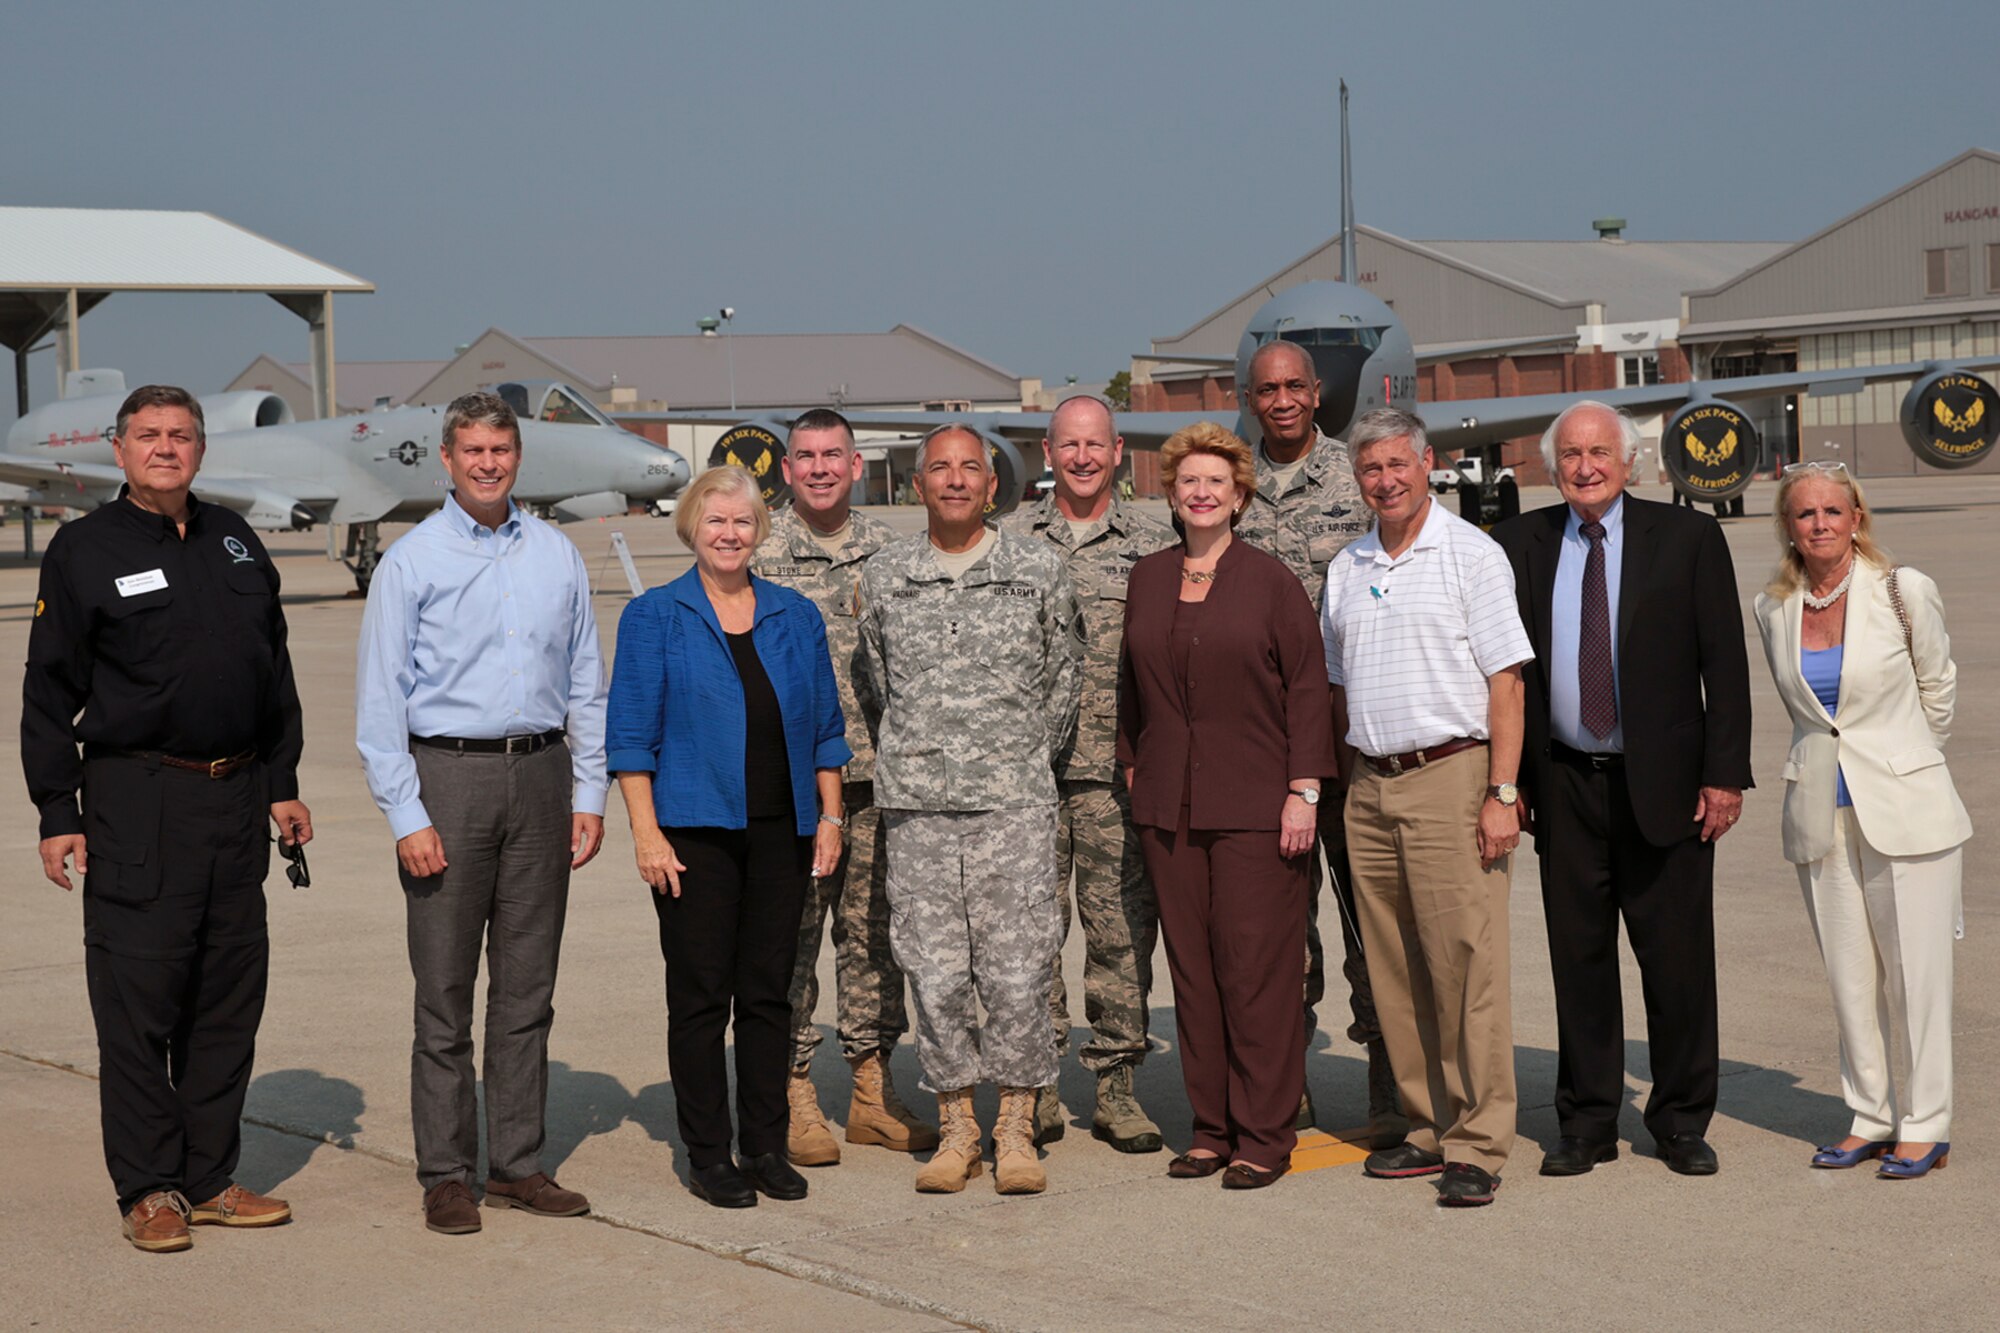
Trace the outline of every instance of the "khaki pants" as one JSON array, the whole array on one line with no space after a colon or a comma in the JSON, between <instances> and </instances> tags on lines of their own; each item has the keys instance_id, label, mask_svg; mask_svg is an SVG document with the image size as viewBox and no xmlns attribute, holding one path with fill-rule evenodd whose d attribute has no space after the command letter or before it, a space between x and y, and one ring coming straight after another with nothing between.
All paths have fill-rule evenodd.
<instances>
[{"instance_id":1,"label":"khaki pants","mask_svg":"<svg viewBox=\"0 0 2000 1333\"><path fill-rule=\"evenodd\" d=\"M1487 871L1480 866L1475 828L1487 786L1488 752L1480 746L1391 778L1360 762L1346 801L1346 828L1360 923L1378 1016L1404 1110L1412 1123L1408 1140L1419 1148L1499 1174L1512 1151L1517 1108L1511 1028L1508 897L1510 861L1504 858Z\"/></svg>"}]
</instances>

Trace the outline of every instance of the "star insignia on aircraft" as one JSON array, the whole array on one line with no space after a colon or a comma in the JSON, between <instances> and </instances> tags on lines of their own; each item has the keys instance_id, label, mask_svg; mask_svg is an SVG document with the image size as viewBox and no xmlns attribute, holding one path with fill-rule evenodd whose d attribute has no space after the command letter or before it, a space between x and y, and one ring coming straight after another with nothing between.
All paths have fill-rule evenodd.
<instances>
[{"instance_id":1,"label":"star insignia on aircraft","mask_svg":"<svg viewBox=\"0 0 2000 1333\"><path fill-rule=\"evenodd\" d=\"M1720 464L1730 458L1736 451L1738 444L1737 432L1732 429L1725 433L1717 443L1711 446L1704 443L1697 434L1690 432L1687 437L1686 448L1689 455L1696 463L1704 465Z\"/></svg>"},{"instance_id":2,"label":"star insignia on aircraft","mask_svg":"<svg viewBox=\"0 0 2000 1333\"><path fill-rule=\"evenodd\" d=\"M390 451L389 455L407 466L416 466L419 460L427 456L428 451L414 441L406 440Z\"/></svg>"},{"instance_id":3,"label":"star insignia on aircraft","mask_svg":"<svg viewBox=\"0 0 2000 1333\"><path fill-rule=\"evenodd\" d=\"M1963 414L1955 412L1948 407L1941 396L1934 404L1934 415L1937 421L1945 430L1954 434L1963 434L1971 432L1979 426L1985 414L1985 402L1976 398Z\"/></svg>"}]
</instances>

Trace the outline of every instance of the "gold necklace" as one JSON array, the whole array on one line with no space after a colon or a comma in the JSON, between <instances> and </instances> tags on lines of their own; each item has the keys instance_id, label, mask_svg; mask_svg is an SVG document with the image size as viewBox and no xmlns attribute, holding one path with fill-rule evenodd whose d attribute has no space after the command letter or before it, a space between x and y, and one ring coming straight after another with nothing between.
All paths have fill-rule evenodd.
<instances>
[{"instance_id":1,"label":"gold necklace","mask_svg":"<svg viewBox=\"0 0 2000 1333\"><path fill-rule=\"evenodd\" d=\"M1184 581L1199 585L1212 583L1216 576L1216 570L1196 571L1183 567L1181 574Z\"/></svg>"}]
</instances>

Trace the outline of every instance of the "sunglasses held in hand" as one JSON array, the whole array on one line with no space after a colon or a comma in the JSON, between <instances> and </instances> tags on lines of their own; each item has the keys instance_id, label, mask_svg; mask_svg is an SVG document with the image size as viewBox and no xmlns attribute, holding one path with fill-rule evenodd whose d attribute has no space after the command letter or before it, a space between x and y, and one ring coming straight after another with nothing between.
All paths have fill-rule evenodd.
<instances>
[{"instance_id":1,"label":"sunglasses held in hand","mask_svg":"<svg viewBox=\"0 0 2000 1333\"><path fill-rule=\"evenodd\" d=\"M287 841L281 837L276 839L280 854L287 861L286 874L291 886L295 889L310 887L311 881L307 862L301 845Z\"/></svg>"}]
</instances>

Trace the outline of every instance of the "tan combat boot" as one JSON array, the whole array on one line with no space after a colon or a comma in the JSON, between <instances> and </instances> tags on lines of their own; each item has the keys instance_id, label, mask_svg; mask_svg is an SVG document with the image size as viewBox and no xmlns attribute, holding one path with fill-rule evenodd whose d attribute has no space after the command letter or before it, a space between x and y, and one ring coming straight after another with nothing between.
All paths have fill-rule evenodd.
<instances>
[{"instance_id":1,"label":"tan combat boot","mask_svg":"<svg viewBox=\"0 0 2000 1333\"><path fill-rule=\"evenodd\" d=\"M1046 1177L1034 1142L1036 1089L1009 1087L1002 1089L999 1114L995 1130L995 1188L1001 1194L1023 1194L1040 1193L1046 1189Z\"/></svg>"},{"instance_id":2,"label":"tan combat boot","mask_svg":"<svg viewBox=\"0 0 2000 1333\"><path fill-rule=\"evenodd\" d=\"M955 1193L963 1190L967 1182L982 1173L979 1129L974 1110L972 1089L967 1087L952 1092L939 1094L940 1145L930 1160L918 1172L915 1184L918 1193Z\"/></svg>"},{"instance_id":3,"label":"tan combat boot","mask_svg":"<svg viewBox=\"0 0 2000 1333\"><path fill-rule=\"evenodd\" d=\"M940 1142L938 1133L915 1116L901 1102L894 1085L886 1052L878 1050L853 1061L853 1091L844 1135L848 1143L881 1146L897 1151L912 1153L934 1150Z\"/></svg>"},{"instance_id":4,"label":"tan combat boot","mask_svg":"<svg viewBox=\"0 0 2000 1333\"><path fill-rule=\"evenodd\" d=\"M787 1156L793 1166L817 1166L838 1164L841 1152L821 1112L809 1068L792 1070L788 1083L789 1122L787 1140Z\"/></svg>"},{"instance_id":5,"label":"tan combat boot","mask_svg":"<svg viewBox=\"0 0 2000 1333\"><path fill-rule=\"evenodd\" d=\"M1096 1101L1092 1124L1092 1136L1125 1153L1148 1153L1160 1151L1164 1143L1159 1128L1145 1113L1134 1095L1132 1065L1121 1065L1103 1071L1097 1075Z\"/></svg>"}]
</instances>

